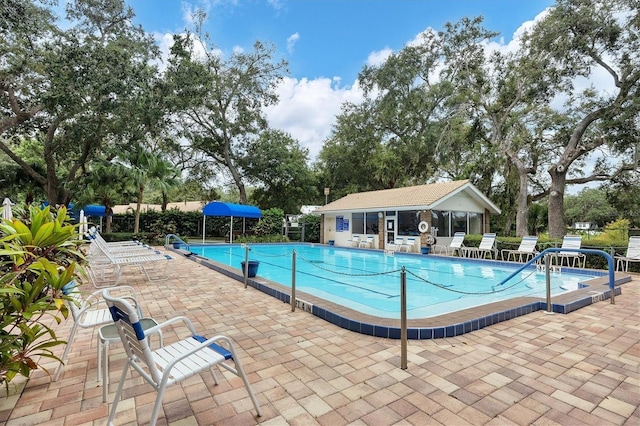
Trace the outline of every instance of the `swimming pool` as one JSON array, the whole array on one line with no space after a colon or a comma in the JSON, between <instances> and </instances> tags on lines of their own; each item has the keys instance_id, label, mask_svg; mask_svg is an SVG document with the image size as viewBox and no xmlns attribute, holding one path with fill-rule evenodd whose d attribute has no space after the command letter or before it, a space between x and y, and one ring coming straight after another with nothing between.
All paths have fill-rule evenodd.
<instances>
[{"instance_id":1,"label":"swimming pool","mask_svg":"<svg viewBox=\"0 0 640 426\"><path fill-rule=\"evenodd\" d=\"M251 244L248 259L260 261L258 275L290 288L292 279L292 253L296 251L296 290L304 292L365 314L383 318L400 318L400 273L403 266L407 273L407 315L408 319L427 318L498 301L520 297L546 297L546 274L533 267L521 272L503 285L496 286L522 265L503 262L491 262L447 257L397 253L391 257L379 251L306 244ZM240 270L240 264L245 260L246 250L242 245L219 244L215 245L189 245L189 251L197 255ZM603 274L592 270L589 274L564 272L551 274L552 296L580 288L580 283Z\"/></svg>"}]
</instances>

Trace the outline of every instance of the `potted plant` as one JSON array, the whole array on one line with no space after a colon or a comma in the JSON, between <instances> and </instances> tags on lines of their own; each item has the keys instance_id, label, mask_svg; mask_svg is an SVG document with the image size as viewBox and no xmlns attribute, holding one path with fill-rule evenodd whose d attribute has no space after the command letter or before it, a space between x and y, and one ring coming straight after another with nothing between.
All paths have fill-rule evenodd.
<instances>
[{"instance_id":1,"label":"potted plant","mask_svg":"<svg viewBox=\"0 0 640 426\"><path fill-rule=\"evenodd\" d=\"M42 367L40 361L41 357L60 360L52 351L53 347L66 343L58 337L50 326L52 317L57 324L68 315L62 288L75 279L79 279L77 266L85 261L79 246L84 243L79 238L76 226L69 224L66 208L62 207L54 214L47 205L43 210L31 206L24 221L20 219L4 219L0 224L0 381L9 392L9 384L18 374L28 378L32 371Z\"/></svg>"}]
</instances>

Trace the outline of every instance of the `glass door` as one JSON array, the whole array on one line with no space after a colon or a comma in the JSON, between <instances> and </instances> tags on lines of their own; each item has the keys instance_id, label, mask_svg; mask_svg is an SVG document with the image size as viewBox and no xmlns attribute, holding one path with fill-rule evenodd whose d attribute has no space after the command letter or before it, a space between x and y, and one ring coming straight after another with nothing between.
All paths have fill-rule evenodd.
<instances>
[{"instance_id":1,"label":"glass door","mask_svg":"<svg viewBox=\"0 0 640 426\"><path fill-rule=\"evenodd\" d=\"M385 231L386 237L385 239L387 243L392 243L395 241L396 229L396 221L395 217L387 217L386 220Z\"/></svg>"}]
</instances>

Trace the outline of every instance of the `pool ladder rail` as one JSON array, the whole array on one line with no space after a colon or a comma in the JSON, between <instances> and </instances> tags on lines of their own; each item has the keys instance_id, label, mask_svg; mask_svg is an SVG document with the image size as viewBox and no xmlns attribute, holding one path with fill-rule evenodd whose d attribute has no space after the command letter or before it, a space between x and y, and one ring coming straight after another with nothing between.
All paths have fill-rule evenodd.
<instances>
[{"instance_id":1,"label":"pool ladder rail","mask_svg":"<svg viewBox=\"0 0 640 426\"><path fill-rule=\"evenodd\" d=\"M174 234L167 234L165 238L165 243L164 248L172 248L181 252L186 256L190 256L192 253L189 248L188 244L178 236Z\"/></svg>"}]
</instances>

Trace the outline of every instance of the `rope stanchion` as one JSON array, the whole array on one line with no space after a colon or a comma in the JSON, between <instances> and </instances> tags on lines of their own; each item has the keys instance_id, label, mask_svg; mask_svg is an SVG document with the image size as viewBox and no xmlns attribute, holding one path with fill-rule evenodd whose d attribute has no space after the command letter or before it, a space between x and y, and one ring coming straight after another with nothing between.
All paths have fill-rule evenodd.
<instances>
[{"instance_id":1,"label":"rope stanchion","mask_svg":"<svg viewBox=\"0 0 640 426\"><path fill-rule=\"evenodd\" d=\"M250 250L248 245L245 245L245 253L244 274L244 288L246 289L248 285L248 280L249 260L249 250Z\"/></svg>"},{"instance_id":2,"label":"rope stanchion","mask_svg":"<svg viewBox=\"0 0 640 426\"><path fill-rule=\"evenodd\" d=\"M291 295L291 312L295 312L296 304L296 250L292 250L292 272Z\"/></svg>"},{"instance_id":3,"label":"rope stanchion","mask_svg":"<svg viewBox=\"0 0 640 426\"><path fill-rule=\"evenodd\" d=\"M407 368L407 341L408 337L407 328L407 305L406 282L406 271L403 265L401 272L401 369L406 370Z\"/></svg>"}]
</instances>

